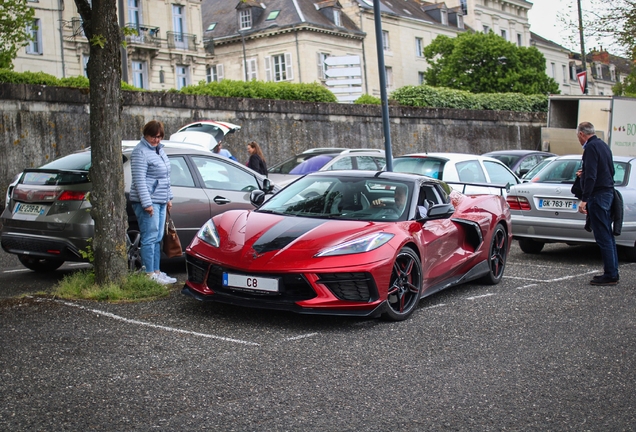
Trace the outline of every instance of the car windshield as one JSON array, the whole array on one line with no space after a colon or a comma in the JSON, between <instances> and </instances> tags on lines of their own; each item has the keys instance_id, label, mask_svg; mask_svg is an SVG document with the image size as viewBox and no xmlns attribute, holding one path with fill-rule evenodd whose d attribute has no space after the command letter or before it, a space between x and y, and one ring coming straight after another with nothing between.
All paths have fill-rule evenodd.
<instances>
[{"instance_id":1,"label":"car windshield","mask_svg":"<svg viewBox=\"0 0 636 432\"><path fill-rule=\"evenodd\" d=\"M333 159L334 155L318 155L305 160L299 164L289 171L289 174L301 175L310 173L318 171L324 166L331 160Z\"/></svg>"},{"instance_id":2,"label":"car windshield","mask_svg":"<svg viewBox=\"0 0 636 432\"><path fill-rule=\"evenodd\" d=\"M533 179L532 182L547 183L574 183L577 171L581 168L582 163L582 159L563 159L561 160L556 160L538 173Z\"/></svg>"},{"instance_id":3,"label":"car windshield","mask_svg":"<svg viewBox=\"0 0 636 432\"><path fill-rule=\"evenodd\" d=\"M443 159L415 157L402 157L393 159L393 171L395 172L412 173L426 176L437 179L442 179L442 174L445 163Z\"/></svg>"},{"instance_id":4,"label":"car windshield","mask_svg":"<svg viewBox=\"0 0 636 432\"><path fill-rule=\"evenodd\" d=\"M359 178L324 176L308 176L293 183L271 198L256 211L295 216L318 218L375 221L392 221L405 220L408 213L408 209L412 194L412 185L394 180L387 180L375 178Z\"/></svg>"},{"instance_id":5,"label":"car windshield","mask_svg":"<svg viewBox=\"0 0 636 432\"><path fill-rule=\"evenodd\" d=\"M487 155L500 161L510 168L514 166L520 158L521 156L514 155L500 154L489 154L491 155Z\"/></svg>"},{"instance_id":6,"label":"car windshield","mask_svg":"<svg viewBox=\"0 0 636 432\"><path fill-rule=\"evenodd\" d=\"M525 174L522 177L522 179L527 180L532 180L532 178L555 159L554 157L550 158L547 158L542 161L538 164L536 165Z\"/></svg>"}]
</instances>

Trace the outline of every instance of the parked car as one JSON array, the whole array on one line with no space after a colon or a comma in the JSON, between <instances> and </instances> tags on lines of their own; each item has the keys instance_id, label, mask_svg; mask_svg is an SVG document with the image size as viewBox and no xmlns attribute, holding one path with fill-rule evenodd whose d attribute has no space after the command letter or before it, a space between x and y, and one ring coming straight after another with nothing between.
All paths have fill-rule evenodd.
<instances>
[{"instance_id":1,"label":"parked car","mask_svg":"<svg viewBox=\"0 0 636 432\"><path fill-rule=\"evenodd\" d=\"M510 215L504 197L495 195L464 196L440 181L417 175L388 172L362 171L313 172L290 184L262 205L264 192L252 191L252 200L259 209L229 211L211 218L201 229L186 250L188 279L182 292L199 300L223 302L243 306L294 311L299 313L362 316L383 316L392 320L404 320L413 312L421 298L458 284L478 279L487 284L497 284L502 279L511 241ZM402 208L396 200L400 189L405 192L406 201Z\"/></svg>"},{"instance_id":2,"label":"parked car","mask_svg":"<svg viewBox=\"0 0 636 432\"><path fill-rule=\"evenodd\" d=\"M88 149L62 157L35 169L25 169L9 193L8 204L1 216L2 226L0 241L2 248L9 253L16 254L23 265L35 271L54 271L66 261L85 261L80 252L86 249L94 232L93 221L89 213L91 206L88 198L91 188L88 172L91 165L91 153ZM202 149L198 145L161 141L171 164L171 183L174 196L171 215L177 227L181 243L185 248L208 218L230 209L251 209L250 192L257 189L264 191L277 190L267 178L240 164ZM134 214L129 207L129 263L131 267L139 266L139 234ZM137 141L125 141L122 148L126 192L131 189L130 155Z\"/></svg>"},{"instance_id":3,"label":"parked car","mask_svg":"<svg viewBox=\"0 0 636 432\"><path fill-rule=\"evenodd\" d=\"M211 151L218 143L222 142L227 134L240 132L241 126L227 122L212 120L204 120L188 124L182 127L175 133L170 136L170 141L175 141L193 143L199 144Z\"/></svg>"},{"instance_id":4,"label":"parked car","mask_svg":"<svg viewBox=\"0 0 636 432\"><path fill-rule=\"evenodd\" d=\"M539 172L557 158L557 156L553 156L546 158L522 176L521 179L522 182L529 182L533 181Z\"/></svg>"},{"instance_id":5,"label":"parked car","mask_svg":"<svg viewBox=\"0 0 636 432\"><path fill-rule=\"evenodd\" d=\"M415 153L393 158L393 171L418 174L441 180L448 183L454 188L464 193L470 194L479 193L488 193L501 194L503 189L496 187L488 187L492 184L502 186L520 184L520 180L507 166L497 159L477 155L458 153Z\"/></svg>"},{"instance_id":6,"label":"parked car","mask_svg":"<svg viewBox=\"0 0 636 432\"><path fill-rule=\"evenodd\" d=\"M593 234L584 229L586 216L578 211L579 200L571 193L577 170L581 168L582 155L569 155L558 157L536 175L531 182L511 187L506 199L511 209L513 233L524 253L540 253L546 243L582 244L595 242ZM621 235L615 238L623 259L636 262L636 158L620 156L614 156L615 177L615 188L622 194L624 202L624 221Z\"/></svg>"},{"instance_id":7,"label":"parked car","mask_svg":"<svg viewBox=\"0 0 636 432\"><path fill-rule=\"evenodd\" d=\"M500 150L486 153L483 156L491 157L499 160L507 166L519 177L523 177L527 172L546 158L557 156L556 154L547 152L532 150Z\"/></svg>"},{"instance_id":8,"label":"parked car","mask_svg":"<svg viewBox=\"0 0 636 432\"><path fill-rule=\"evenodd\" d=\"M271 167L268 170L268 176L273 182L282 186L305 174L318 171L341 170L368 170L377 171L382 169L386 162L385 151L378 149L355 149L333 148L314 148L306 151Z\"/></svg>"}]
</instances>

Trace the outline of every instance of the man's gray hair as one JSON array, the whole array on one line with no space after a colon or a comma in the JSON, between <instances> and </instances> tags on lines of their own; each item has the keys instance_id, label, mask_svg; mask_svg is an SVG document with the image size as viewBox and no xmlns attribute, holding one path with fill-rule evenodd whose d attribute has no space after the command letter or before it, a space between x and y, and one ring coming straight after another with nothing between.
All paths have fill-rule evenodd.
<instances>
[{"instance_id":1,"label":"man's gray hair","mask_svg":"<svg viewBox=\"0 0 636 432\"><path fill-rule=\"evenodd\" d=\"M577 132L581 132L585 135L587 136L591 135L595 135L595 129L593 124L589 122L583 122L579 124L577 128Z\"/></svg>"}]
</instances>

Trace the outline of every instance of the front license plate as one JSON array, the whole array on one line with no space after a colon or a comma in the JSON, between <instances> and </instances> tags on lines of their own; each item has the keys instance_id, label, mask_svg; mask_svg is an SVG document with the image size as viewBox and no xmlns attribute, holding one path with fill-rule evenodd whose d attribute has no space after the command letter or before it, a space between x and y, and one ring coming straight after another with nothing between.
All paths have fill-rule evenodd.
<instances>
[{"instance_id":1,"label":"front license plate","mask_svg":"<svg viewBox=\"0 0 636 432\"><path fill-rule=\"evenodd\" d=\"M44 213L46 206L41 205L18 203L14 209L14 213L33 215L40 215Z\"/></svg>"},{"instance_id":2,"label":"front license plate","mask_svg":"<svg viewBox=\"0 0 636 432\"><path fill-rule=\"evenodd\" d=\"M577 210L578 202L573 200L546 199L539 199L539 209L547 209L568 210Z\"/></svg>"},{"instance_id":3,"label":"front license plate","mask_svg":"<svg viewBox=\"0 0 636 432\"><path fill-rule=\"evenodd\" d=\"M279 292L279 280L275 278L269 278L257 276L244 275L240 275L228 273L223 273L223 286L234 287L251 290L273 292Z\"/></svg>"}]
</instances>

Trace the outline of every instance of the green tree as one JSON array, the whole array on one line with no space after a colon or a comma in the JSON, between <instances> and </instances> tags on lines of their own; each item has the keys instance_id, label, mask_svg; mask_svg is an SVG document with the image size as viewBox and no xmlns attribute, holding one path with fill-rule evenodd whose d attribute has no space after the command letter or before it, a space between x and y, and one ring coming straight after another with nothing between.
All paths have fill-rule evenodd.
<instances>
[{"instance_id":1,"label":"green tree","mask_svg":"<svg viewBox=\"0 0 636 432\"><path fill-rule=\"evenodd\" d=\"M12 61L17 55L18 50L29 43L31 37L27 32L27 26L33 23L35 10L28 5L28 0L0 0L0 68L5 69L13 69Z\"/></svg>"},{"instance_id":2,"label":"green tree","mask_svg":"<svg viewBox=\"0 0 636 432\"><path fill-rule=\"evenodd\" d=\"M472 93L509 93L538 94L559 93L558 85L553 79L548 77L545 71L545 57L535 48L518 47L491 32L487 34L465 32L453 38L442 35L438 36L424 50L424 55L431 67L423 74L427 84L436 87L445 87L468 91Z\"/></svg>"},{"instance_id":3,"label":"green tree","mask_svg":"<svg viewBox=\"0 0 636 432\"><path fill-rule=\"evenodd\" d=\"M127 220L121 145L121 54L122 32L118 24L116 0L74 0L82 19L84 32L90 44L90 57L87 66L87 71L90 82L90 127L92 192L90 200L92 205L91 215L95 223L95 230L92 246L94 257L95 282L99 285L122 282L127 273L126 250Z\"/></svg>"}]
</instances>

